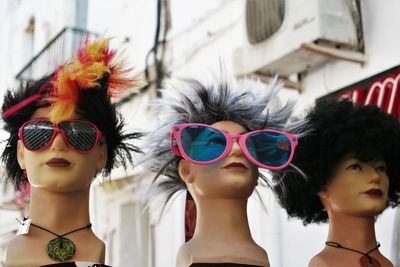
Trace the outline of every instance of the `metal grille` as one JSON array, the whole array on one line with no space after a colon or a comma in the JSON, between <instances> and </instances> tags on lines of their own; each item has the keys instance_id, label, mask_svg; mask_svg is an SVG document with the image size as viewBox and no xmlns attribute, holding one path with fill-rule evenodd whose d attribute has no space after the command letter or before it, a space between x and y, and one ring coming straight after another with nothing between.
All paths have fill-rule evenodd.
<instances>
[{"instance_id":1,"label":"metal grille","mask_svg":"<svg viewBox=\"0 0 400 267\"><path fill-rule=\"evenodd\" d=\"M16 76L16 78L22 82L32 80L36 80L52 73L56 67L67 62L71 57L74 51L78 48L80 43L84 41L86 37L97 37L97 35L81 29L66 27L59 33L36 55L28 62Z\"/></svg>"},{"instance_id":2,"label":"metal grille","mask_svg":"<svg viewBox=\"0 0 400 267\"><path fill-rule=\"evenodd\" d=\"M256 44L265 40L275 33L281 26L283 22L285 10L285 0L246 0L246 25L247 35L248 39L251 44Z\"/></svg>"}]
</instances>

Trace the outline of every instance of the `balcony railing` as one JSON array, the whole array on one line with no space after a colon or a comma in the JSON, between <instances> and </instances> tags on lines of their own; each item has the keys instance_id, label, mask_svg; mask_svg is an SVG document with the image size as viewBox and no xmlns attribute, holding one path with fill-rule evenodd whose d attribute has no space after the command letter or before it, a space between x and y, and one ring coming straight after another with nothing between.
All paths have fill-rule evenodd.
<instances>
[{"instance_id":1,"label":"balcony railing","mask_svg":"<svg viewBox=\"0 0 400 267\"><path fill-rule=\"evenodd\" d=\"M71 57L73 53L85 39L87 37L97 37L97 34L91 33L85 30L76 28L66 27L61 31L36 55L28 62L16 76L16 78L21 82L38 79L53 72L56 67L67 62Z\"/></svg>"}]
</instances>

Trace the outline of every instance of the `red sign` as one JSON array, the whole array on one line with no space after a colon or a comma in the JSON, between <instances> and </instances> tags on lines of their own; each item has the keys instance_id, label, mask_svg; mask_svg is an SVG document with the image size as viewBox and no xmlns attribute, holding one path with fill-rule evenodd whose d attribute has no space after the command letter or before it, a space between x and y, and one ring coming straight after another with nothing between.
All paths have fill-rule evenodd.
<instances>
[{"instance_id":1,"label":"red sign","mask_svg":"<svg viewBox=\"0 0 400 267\"><path fill-rule=\"evenodd\" d=\"M383 77L378 79L373 80L367 88L360 85L354 87L350 89L343 89L336 93L336 98L347 98L351 99L354 103L362 105L376 105L389 114L391 114L397 118L400 122L400 71L398 67L396 72L392 74L387 74Z\"/></svg>"}]
</instances>

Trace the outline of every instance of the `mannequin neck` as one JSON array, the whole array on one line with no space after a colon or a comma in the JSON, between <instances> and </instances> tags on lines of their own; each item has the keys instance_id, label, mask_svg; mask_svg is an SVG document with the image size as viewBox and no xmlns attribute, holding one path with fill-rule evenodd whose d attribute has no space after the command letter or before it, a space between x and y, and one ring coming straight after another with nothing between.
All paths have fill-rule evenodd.
<instances>
[{"instance_id":1,"label":"mannequin neck","mask_svg":"<svg viewBox=\"0 0 400 267\"><path fill-rule=\"evenodd\" d=\"M256 244L251 235L247 215L247 198L223 198L195 198L197 214L196 226L194 234L191 240L186 243L180 248L177 258L177 267L184 267L191 266L192 263L232 263L245 264L257 266L269 266L267 252Z\"/></svg>"},{"instance_id":2,"label":"mannequin neck","mask_svg":"<svg viewBox=\"0 0 400 267\"><path fill-rule=\"evenodd\" d=\"M254 242L251 236L247 215L247 199L207 199L201 198L196 203L197 215L195 232L193 237L194 239L198 238L212 240L229 240L233 242Z\"/></svg>"},{"instance_id":3,"label":"mannequin neck","mask_svg":"<svg viewBox=\"0 0 400 267\"><path fill-rule=\"evenodd\" d=\"M32 220L32 222L45 228L49 229L54 232L59 233L67 232L73 229L85 226L90 222L89 211L89 188L86 188L80 191L62 193L58 192L53 192L39 188L31 187L30 208L29 216Z\"/></svg>"},{"instance_id":4,"label":"mannequin neck","mask_svg":"<svg viewBox=\"0 0 400 267\"><path fill-rule=\"evenodd\" d=\"M344 246L354 249L362 251L367 251L375 247L377 243L375 232L375 217L363 217L351 215L342 214L333 212L329 212L329 231L327 240L336 242Z\"/></svg>"}]
</instances>

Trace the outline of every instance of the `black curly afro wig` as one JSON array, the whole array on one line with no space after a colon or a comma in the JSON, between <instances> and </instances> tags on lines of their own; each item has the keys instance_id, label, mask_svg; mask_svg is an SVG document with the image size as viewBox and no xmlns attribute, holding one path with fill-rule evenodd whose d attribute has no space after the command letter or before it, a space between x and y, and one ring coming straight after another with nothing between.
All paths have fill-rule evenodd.
<instances>
[{"instance_id":1,"label":"black curly afro wig","mask_svg":"<svg viewBox=\"0 0 400 267\"><path fill-rule=\"evenodd\" d=\"M382 158L387 163L389 182L388 205L394 207L400 203L400 125L396 118L384 112L375 106L355 106L350 100L319 99L305 117L306 125L296 131L300 132L306 129L308 134L300 137L292 163L299 169L288 168L274 173L273 179L276 183L274 189L283 208L285 208L289 216L302 219L304 224L326 222L329 217L317 194L324 186L328 184L333 174L333 170L344 156L352 154L358 159L364 162Z\"/></svg>"},{"instance_id":2,"label":"black curly afro wig","mask_svg":"<svg viewBox=\"0 0 400 267\"><path fill-rule=\"evenodd\" d=\"M112 103L105 87L107 86L108 76L104 75L97 87L86 90L79 89L79 95L76 112L85 119L95 124L103 134L107 148L107 162L105 167L102 171L103 175L108 176L113 168L121 165L125 168L128 162L132 164L132 152L139 152L138 148L128 141L141 137L141 133L124 133L123 129L124 123L114 104ZM46 100L51 90L53 74L39 80L26 83L16 90L8 90L5 94L2 108L4 125L4 129L10 133L6 146L1 156L3 164L5 164L7 175L7 180L13 184L17 191L28 181L18 163L17 158L17 151L18 131L24 122L28 121L37 109L50 106L50 102ZM20 109L11 116L4 116L4 112L25 100L34 95L41 95L38 99L32 102Z\"/></svg>"}]
</instances>

